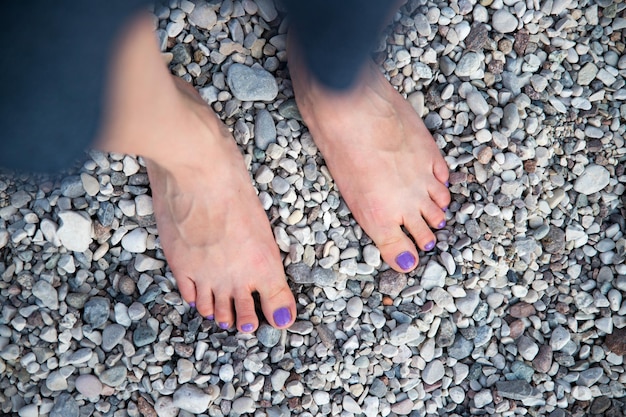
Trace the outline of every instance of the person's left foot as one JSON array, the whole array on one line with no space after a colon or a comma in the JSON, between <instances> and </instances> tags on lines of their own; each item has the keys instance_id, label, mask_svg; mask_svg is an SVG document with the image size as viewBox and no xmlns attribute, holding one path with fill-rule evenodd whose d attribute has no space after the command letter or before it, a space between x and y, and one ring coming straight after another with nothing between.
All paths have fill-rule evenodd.
<instances>
[{"instance_id":1,"label":"person's left foot","mask_svg":"<svg viewBox=\"0 0 626 417\"><path fill-rule=\"evenodd\" d=\"M340 192L358 222L377 245L384 260L395 270L405 272L413 270L418 264L418 255L415 245L403 231L402 226L406 228L420 248L427 251L432 250L437 242L431 228L440 229L445 226L445 211L450 201L447 185L449 173L447 165L427 128L411 106L390 84L372 62L368 65L354 87L346 92L334 92L320 85L309 73L297 53L296 47L292 44L288 50L290 72L299 109L337 184Z\"/></svg>"}]
</instances>

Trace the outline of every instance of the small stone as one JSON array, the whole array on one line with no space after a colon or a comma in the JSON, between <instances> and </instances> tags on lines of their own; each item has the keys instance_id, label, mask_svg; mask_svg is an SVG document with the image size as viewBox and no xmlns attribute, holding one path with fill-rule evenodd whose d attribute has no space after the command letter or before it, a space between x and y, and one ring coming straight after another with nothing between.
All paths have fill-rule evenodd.
<instances>
[{"instance_id":1,"label":"small stone","mask_svg":"<svg viewBox=\"0 0 626 417\"><path fill-rule=\"evenodd\" d=\"M150 257L142 254L138 254L135 258L135 262L134 264L135 268L138 272L142 272L155 270L160 269L164 266L164 262Z\"/></svg>"},{"instance_id":2,"label":"small stone","mask_svg":"<svg viewBox=\"0 0 626 417\"><path fill-rule=\"evenodd\" d=\"M486 100L482 94L476 90L472 90L467 96L466 100L469 107L472 112L476 115L486 115L489 111L489 106Z\"/></svg>"},{"instance_id":3,"label":"small stone","mask_svg":"<svg viewBox=\"0 0 626 417\"><path fill-rule=\"evenodd\" d=\"M115 323L106 326L102 333L102 337L103 341L101 346L104 351L107 352L111 351L114 347L118 345L124 337L126 333L126 329L122 325Z\"/></svg>"},{"instance_id":4,"label":"small stone","mask_svg":"<svg viewBox=\"0 0 626 417\"><path fill-rule=\"evenodd\" d=\"M256 332L256 336L260 343L264 346L269 347L273 347L277 345L280 339L282 332L279 330L269 325L265 324L261 324Z\"/></svg>"},{"instance_id":5,"label":"small stone","mask_svg":"<svg viewBox=\"0 0 626 417\"><path fill-rule=\"evenodd\" d=\"M108 298L100 297L94 297L85 303L83 315L83 320L94 328L98 328L105 324L109 318L110 310L110 302Z\"/></svg>"},{"instance_id":6,"label":"small stone","mask_svg":"<svg viewBox=\"0 0 626 417\"><path fill-rule=\"evenodd\" d=\"M277 133L274 120L269 112L264 109L260 109L257 113L255 120L255 126L254 130L255 134L255 144L259 149L266 150L271 143L276 143L277 137Z\"/></svg>"},{"instance_id":7,"label":"small stone","mask_svg":"<svg viewBox=\"0 0 626 417\"><path fill-rule=\"evenodd\" d=\"M391 407L392 412L393 412L398 415L409 415L413 409L414 403L408 398L400 402L395 403Z\"/></svg>"},{"instance_id":8,"label":"small stone","mask_svg":"<svg viewBox=\"0 0 626 417\"><path fill-rule=\"evenodd\" d=\"M395 346L401 346L416 340L420 338L421 332L414 326L412 326L407 323L403 323L405 324L401 324L392 330L389 334L389 343Z\"/></svg>"},{"instance_id":9,"label":"small stone","mask_svg":"<svg viewBox=\"0 0 626 417\"><path fill-rule=\"evenodd\" d=\"M555 351L559 351L565 347L567 343L571 340L571 336L569 331L562 326L557 326L552 332L550 339L550 344L551 348Z\"/></svg>"},{"instance_id":10,"label":"small stone","mask_svg":"<svg viewBox=\"0 0 626 417\"><path fill-rule=\"evenodd\" d=\"M58 237L65 248L71 251L80 252L85 252L89 247L92 241L92 221L87 215L81 212L69 211L59 212L59 217L62 223L57 232Z\"/></svg>"},{"instance_id":11,"label":"small stone","mask_svg":"<svg viewBox=\"0 0 626 417\"><path fill-rule=\"evenodd\" d=\"M327 269L320 267L314 267L311 272L311 276L314 284L321 287L330 286L334 284L337 278L335 271Z\"/></svg>"},{"instance_id":12,"label":"small stone","mask_svg":"<svg viewBox=\"0 0 626 417\"><path fill-rule=\"evenodd\" d=\"M253 413L256 409L255 404L253 399L249 397L241 397L234 400L232 404L231 412L237 415L242 415L248 413Z\"/></svg>"},{"instance_id":13,"label":"small stone","mask_svg":"<svg viewBox=\"0 0 626 417\"><path fill-rule=\"evenodd\" d=\"M136 215L142 217L149 216L154 214L153 202L151 197L148 195L142 194L144 195L138 195L135 199Z\"/></svg>"},{"instance_id":14,"label":"small stone","mask_svg":"<svg viewBox=\"0 0 626 417\"><path fill-rule=\"evenodd\" d=\"M102 372L99 376L100 381L104 384L112 387L116 387L124 383L127 379L127 369L123 366L116 366L106 370Z\"/></svg>"},{"instance_id":15,"label":"small stone","mask_svg":"<svg viewBox=\"0 0 626 417\"><path fill-rule=\"evenodd\" d=\"M173 396L173 406L189 412L193 414L200 414L205 412L208 408L211 401L211 396L210 396L200 389L190 385L184 385L175 392Z\"/></svg>"},{"instance_id":16,"label":"small stone","mask_svg":"<svg viewBox=\"0 0 626 417\"><path fill-rule=\"evenodd\" d=\"M141 253L145 252L147 248L147 244L148 232L143 228L137 228L126 234L122 239L121 242L122 247L129 252L134 253Z\"/></svg>"},{"instance_id":17,"label":"small stone","mask_svg":"<svg viewBox=\"0 0 626 417\"><path fill-rule=\"evenodd\" d=\"M99 379L95 376L90 374L84 374L77 377L75 384L77 391L87 398L92 398L96 397L100 395L102 391L102 384Z\"/></svg>"},{"instance_id":18,"label":"small stone","mask_svg":"<svg viewBox=\"0 0 626 417\"><path fill-rule=\"evenodd\" d=\"M501 397L516 400L524 400L529 398L533 396L533 389L531 385L527 382L522 380L513 380L511 381L496 381L496 388L498 393Z\"/></svg>"},{"instance_id":19,"label":"small stone","mask_svg":"<svg viewBox=\"0 0 626 417\"><path fill-rule=\"evenodd\" d=\"M198 4L197 3L192 12L188 17L189 23L195 26L199 27L203 29L211 29L217 22L217 15L211 6L207 3L202 2Z\"/></svg>"},{"instance_id":20,"label":"small stone","mask_svg":"<svg viewBox=\"0 0 626 417\"><path fill-rule=\"evenodd\" d=\"M80 413L78 404L74 398L68 393L63 393L57 397L54 402L54 405L50 411L49 417L79 417Z\"/></svg>"},{"instance_id":21,"label":"small stone","mask_svg":"<svg viewBox=\"0 0 626 417\"><path fill-rule=\"evenodd\" d=\"M579 373L579 377L576 384L584 386L590 387L596 383L604 374L603 368L599 367L593 367L595 368L590 368Z\"/></svg>"},{"instance_id":22,"label":"small stone","mask_svg":"<svg viewBox=\"0 0 626 417\"><path fill-rule=\"evenodd\" d=\"M358 404L351 396L347 395L346 394L343 398L342 405L344 410L350 413L355 414L357 415L362 413L362 409L361 408Z\"/></svg>"},{"instance_id":23,"label":"small stone","mask_svg":"<svg viewBox=\"0 0 626 417\"><path fill-rule=\"evenodd\" d=\"M68 384L65 375L64 377L60 371L55 371L50 373L46 379L46 387L51 391L63 391L68 388Z\"/></svg>"},{"instance_id":24,"label":"small stone","mask_svg":"<svg viewBox=\"0 0 626 417\"><path fill-rule=\"evenodd\" d=\"M591 388L580 386L574 386L571 391L572 396L575 400L582 401L590 401L593 397L592 393L590 389Z\"/></svg>"},{"instance_id":25,"label":"small stone","mask_svg":"<svg viewBox=\"0 0 626 417\"><path fill-rule=\"evenodd\" d=\"M463 55L457 64L454 72L457 76L462 77L470 77L476 73L479 69L482 61L480 57L477 53L473 52L469 52Z\"/></svg>"},{"instance_id":26,"label":"small stone","mask_svg":"<svg viewBox=\"0 0 626 417\"><path fill-rule=\"evenodd\" d=\"M551 224L549 233L541 240L545 251L552 254L559 254L563 252L565 248L565 232L559 228Z\"/></svg>"},{"instance_id":27,"label":"small stone","mask_svg":"<svg viewBox=\"0 0 626 417\"><path fill-rule=\"evenodd\" d=\"M361 297L359 296L355 296L357 297L352 297L348 302L346 307L346 311L350 317L356 318L360 317L363 310L363 301Z\"/></svg>"},{"instance_id":28,"label":"small stone","mask_svg":"<svg viewBox=\"0 0 626 417\"><path fill-rule=\"evenodd\" d=\"M536 311L533 305L529 304L525 302L519 302L514 305L510 307L509 313L512 317L517 318L525 318L530 316L535 315Z\"/></svg>"},{"instance_id":29,"label":"small stone","mask_svg":"<svg viewBox=\"0 0 626 417\"><path fill-rule=\"evenodd\" d=\"M392 297L397 297L400 293L407 285L407 278L405 274L395 271L390 269L379 274L378 276L379 280L378 289L380 293L388 295Z\"/></svg>"},{"instance_id":30,"label":"small stone","mask_svg":"<svg viewBox=\"0 0 626 417\"><path fill-rule=\"evenodd\" d=\"M489 38L489 32L487 27L485 24L477 23L472 25L471 29L468 35L465 40L465 45L467 50L471 51L480 52L486 44Z\"/></svg>"},{"instance_id":31,"label":"small stone","mask_svg":"<svg viewBox=\"0 0 626 417\"><path fill-rule=\"evenodd\" d=\"M615 328L612 334L606 335L605 339L605 343L608 349L612 352L618 355L626 355L626 327L619 329Z\"/></svg>"},{"instance_id":32,"label":"small stone","mask_svg":"<svg viewBox=\"0 0 626 417\"><path fill-rule=\"evenodd\" d=\"M228 85L231 91L236 98L242 101L271 101L275 99L278 93L278 87L275 78L268 72L260 66L250 67L238 63L234 63L229 67L227 75Z\"/></svg>"},{"instance_id":33,"label":"small stone","mask_svg":"<svg viewBox=\"0 0 626 417\"><path fill-rule=\"evenodd\" d=\"M70 198L77 198L82 196L86 193L80 176L71 176L63 179L61 183L61 192L63 196Z\"/></svg>"},{"instance_id":34,"label":"small stone","mask_svg":"<svg viewBox=\"0 0 626 417\"><path fill-rule=\"evenodd\" d=\"M550 369L552 365L553 355L553 351L551 347L547 345L542 345L539 349L539 351L532 363L535 370L540 373L547 373Z\"/></svg>"},{"instance_id":35,"label":"small stone","mask_svg":"<svg viewBox=\"0 0 626 417\"><path fill-rule=\"evenodd\" d=\"M427 264L423 274L420 281L421 285L426 291L439 287L439 288L443 287L445 283L445 279L447 275L446 270L439 264L433 260L431 260Z\"/></svg>"},{"instance_id":36,"label":"small stone","mask_svg":"<svg viewBox=\"0 0 626 417\"><path fill-rule=\"evenodd\" d=\"M497 31L504 34L506 33L510 33L516 30L518 25L518 19L506 9L498 9L493 15L491 21L492 27Z\"/></svg>"},{"instance_id":37,"label":"small stone","mask_svg":"<svg viewBox=\"0 0 626 417\"><path fill-rule=\"evenodd\" d=\"M457 335L455 339L453 344L448 348L448 355L453 358L459 360L463 359L469 356L473 352L474 348L474 343L460 335Z\"/></svg>"},{"instance_id":38,"label":"small stone","mask_svg":"<svg viewBox=\"0 0 626 417\"><path fill-rule=\"evenodd\" d=\"M59 306L58 294L56 289L50 284L46 281L40 279L33 285L32 292L34 296L41 300L44 306L52 310L58 310Z\"/></svg>"},{"instance_id":39,"label":"small stone","mask_svg":"<svg viewBox=\"0 0 626 417\"><path fill-rule=\"evenodd\" d=\"M137 408L139 412L142 417L160 417L157 413L152 405L146 400L142 397L140 395L137 401Z\"/></svg>"},{"instance_id":40,"label":"small stone","mask_svg":"<svg viewBox=\"0 0 626 417\"><path fill-rule=\"evenodd\" d=\"M606 396L595 398L590 407L589 412L593 415L602 415L611 408L612 402L610 398Z\"/></svg>"},{"instance_id":41,"label":"small stone","mask_svg":"<svg viewBox=\"0 0 626 417\"><path fill-rule=\"evenodd\" d=\"M364 247L362 253L363 259L365 263L375 268L379 267L381 264L380 252L378 248L374 245L371 244Z\"/></svg>"},{"instance_id":42,"label":"small stone","mask_svg":"<svg viewBox=\"0 0 626 417\"><path fill-rule=\"evenodd\" d=\"M519 354L526 360L531 362L535 358L538 353L539 349L538 345L534 341L534 340L529 337L525 336L521 336L517 341L517 345Z\"/></svg>"},{"instance_id":43,"label":"small stone","mask_svg":"<svg viewBox=\"0 0 626 417\"><path fill-rule=\"evenodd\" d=\"M578 72L577 83L582 86L589 85L595 78L598 72L597 66L593 62L589 62L581 68Z\"/></svg>"},{"instance_id":44,"label":"small stone","mask_svg":"<svg viewBox=\"0 0 626 417\"><path fill-rule=\"evenodd\" d=\"M610 183L610 172L605 168L601 166L592 164L586 167L582 175L579 176L574 184L574 190L585 195L589 195L602 190Z\"/></svg>"},{"instance_id":45,"label":"small stone","mask_svg":"<svg viewBox=\"0 0 626 417\"><path fill-rule=\"evenodd\" d=\"M474 406L479 409L480 409L493 402L493 397L490 390L486 389L477 393L474 397Z\"/></svg>"},{"instance_id":46,"label":"small stone","mask_svg":"<svg viewBox=\"0 0 626 417\"><path fill-rule=\"evenodd\" d=\"M157 336L157 332L150 326L146 323L140 323L134 331L133 334L133 342L135 346L140 347L148 345L152 343L156 340Z\"/></svg>"},{"instance_id":47,"label":"small stone","mask_svg":"<svg viewBox=\"0 0 626 417\"><path fill-rule=\"evenodd\" d=\"M480 301L480 296L478 291L467 291L466 296L461 298L457 299L455 303L458 310L466 316L471 317L476 309Z\"/></svg>"},{"instance_id":48,"label":"small stone","mask_svg":"<svg viewBox=\"0 0 626 417\"><path fill-rule=\"evenodd\" d=\"M443 378L445 374L445 370L442 362L438 360L434 360L426 365L426 366L422 372L422 378L424 382L430 385L434 384Z\"/></svg>"},{"instance_id":49,"label":"small stone","mask_svg":"<svg viewBox=\"0 0 626 417\"><path fill-rule=\"evenodd\" d=\"M258 7L258 14L267 22L271 22L278 17L278 13L274 4L274 0L255 0L255 2Z\"/></svg>"}]
</instances>

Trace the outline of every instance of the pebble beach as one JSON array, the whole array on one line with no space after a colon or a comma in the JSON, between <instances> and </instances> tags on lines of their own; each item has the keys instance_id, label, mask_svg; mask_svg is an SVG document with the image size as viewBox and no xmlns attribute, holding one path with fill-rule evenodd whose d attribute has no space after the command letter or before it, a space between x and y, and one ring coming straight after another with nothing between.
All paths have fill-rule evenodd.
<instances>
[{"instance_id":1,"label":"pebble beach","mask_svg":"<svg viewBox=\"0 0 626 417\"><path fill-rule=\"evenodd\" d=\"M0 173L0 415L30 417L353 416L623 416L626 411L626 295L626 53L626 3L616 0L407 0L386 28L373 55L382 72L424 119L450 168L450 203L446 227L437 231L435 249L420 253L420 267L408 274L397 273L382 262L378 249L355 222L297 110L286 60L287 20L281 5L270 0L168 0L152 9L158 42L172 73L191 83L233 133L272 227L299 310L295 325L281 332L263 323L252 336L221 329L201 316L181 298L161 248L144 161L140 157L91 151L74 168L55 176Z\"/></svg>"}]
</instances>

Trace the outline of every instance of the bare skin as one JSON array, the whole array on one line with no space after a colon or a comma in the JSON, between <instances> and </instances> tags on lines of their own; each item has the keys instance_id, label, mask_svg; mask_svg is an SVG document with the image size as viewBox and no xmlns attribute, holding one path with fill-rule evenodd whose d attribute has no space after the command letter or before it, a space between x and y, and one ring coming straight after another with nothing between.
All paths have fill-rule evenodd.
<instances>
[{"instance_id":1,"label":"bare skin","mask_svg":"<svg viewBox=\"0 0 626 417\"><path fill-rule=\"evenodd\" d=\"M280 256L266 215L255 192L241 154L226 128L191 86L169 74L156 47L150 20L145 15L131 24L120 43L112 69L105 126L98 144L102 149L123 153L140 154L146 159L160 240L182 296L205 317L214 320L223 329L236 325L241 332L250 333L257 329L259 321L255 311L253 292L259 292L263 312L268 322L279 329L292 325L296 316L295 300L286 280Z\"/></svg>"},{"instance_id":2,"label":"bare skin","mask_svg":"<svg viewBox=\"0 0 626 417\"><path fill-rule=\"evenodd\" d=\"M333 92L325 88L309 75L295 47L288 49L291 76L298 107L340 190L354 217L376 244L384 260L394 269L401 272L413 270L418 264L418 254L415 245L400 227L405 227L422 250L432 250L435 245L435 236L431 228L439 229L445 227L445 211L450 201L447 183L449 174L447 165L427 128L408 102L395 90L372 63L363 70L354 87L345 92Z\"/></svg>"}]
</instances>

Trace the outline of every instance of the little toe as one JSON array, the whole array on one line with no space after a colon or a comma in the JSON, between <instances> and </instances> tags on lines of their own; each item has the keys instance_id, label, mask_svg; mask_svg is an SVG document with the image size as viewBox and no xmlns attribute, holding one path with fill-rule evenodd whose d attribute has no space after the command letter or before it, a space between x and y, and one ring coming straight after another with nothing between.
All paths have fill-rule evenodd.
<instances>
[{"instance_id":1,"label":"little toe","mask_svg":"<svg viewBox=\"0 0 626 417\"><path fill-rule=\"evenodd\" d=\"M223 296L219 297L216 293L215 298L215 320L219 328L225 330L230 328L234 323L234 319L232 301L230 296Z\"/></svg>"},{"instance_id":2,"label":"little toe","mask_svg":"<svg viewBox=\"0 0 626 417\"><path fill-rule=\"evenodd\" d=\"M197 296L195 284L192 280L185 275L184 274L180 275L175 274L177 285L180 293L183 299L192 307L196 307L197 303Z\"/></svg>"},{"instance_id":3,"label":"little toe","mask_svg":"<svg viewBox=\"0 0 626 417\"><path fill-rule=\"evenodd\" d=\"M391 266L394 270L401 272L408 272L414 269L418 263L418 255L415 246L399 226L390 226L382 227L379 225L365 229L370 231L370 236L374 241L386 263Z\"/></svg>"},{"instance_id":4,"label":"little toe","mask_svg":"<svg viewBox=\"0 0 626 417\"><path fill-rule=\"evenodd\" d=\"M252 333L258 326L258 319L255 312L254 300L251 294L247 293L236 296L234 301L235 307L237 328L244 333Z\"/></svg>"},{"instance_id":5,"label":"little toe","mask_svg":"<svg viewBox=\"0 0 626 417\"><path fill-rule=\"evenodd\" d=\"M259 292L263 312L266 318L272 326L281 329L289 327L294 323L297 313L295 300L284 276L278 278L269 280L266 284L256 290Z\"/></svg>"}]
</instances>

